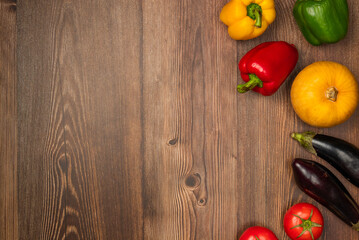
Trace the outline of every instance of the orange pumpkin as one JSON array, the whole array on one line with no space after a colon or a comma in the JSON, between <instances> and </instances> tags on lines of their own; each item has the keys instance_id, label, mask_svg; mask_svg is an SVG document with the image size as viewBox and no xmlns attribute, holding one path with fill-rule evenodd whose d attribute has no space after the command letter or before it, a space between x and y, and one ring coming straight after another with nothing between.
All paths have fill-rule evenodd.
<instances>
[{"instance_id":1,"label":"orange pumpkin","mask_svg":"<svg viewBox=\"0 0 359 240\"><path fill-rule=\"evenodd\" d=\"M316 62L306 67L298 74L293 83L291 90L291 99L292 105L296 113L303 121L312 126L319 127L331 127L342 123L348 119L354 112L358 104L358 84L353 75L348 68L338 63L326 61Z\"/></svg>"}]
</instances>

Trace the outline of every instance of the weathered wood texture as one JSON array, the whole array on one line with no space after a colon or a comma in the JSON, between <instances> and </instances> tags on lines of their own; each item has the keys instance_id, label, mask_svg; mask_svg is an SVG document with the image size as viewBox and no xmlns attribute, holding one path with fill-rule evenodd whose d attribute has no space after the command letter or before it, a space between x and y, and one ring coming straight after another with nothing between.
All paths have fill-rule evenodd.
<instances>
[{"instance_id":1,"label":"weathered wood texture","mask_svg":"<svg viewBox=\"0 0 359 240\"><path fill-rule=\"evenodd\" d=\"M346 38L338 44L314 47L306 42L299 31L292 16L294 0L276 1L277 18L264 35L254 40L237 42L229 38L226 27L219 21L219 14L226 1L110 0L73 1L61 0L19 0L17 4L17 96L15 100L14 9L9 2L1 2L1 65L1 166L2 178L0 187L1 239L208 239L233 240L250 225L261 225L271 228L280 239L287 239L282 227L283 214L290 206L301 201L313 202L295 186L290 166L291 159L298 157L320 160L304 152L289 136L292 131L313 130L343 138L359 146L359 111L345 124L329 129L315 129L304 124L295 114L290 104L289 91L295 75L306 65L319 60L332 60L347 65L359 79L359 5L353 0L348 0L350 7L350 30ZM300 53L299 64L283 87L273 97L264 97L255 93L236 94L236 85L241 81L237 66L239 59L249 50L260 43L274 40L283 40L296 44ZM346 226L327 210L320 206L325 218L325 231L322 239L359 239L359 234ZM359 190L341 178L355 199L359 202Z\"/></svg>"},{"instance_id":2,"label":"weathered wood texture","mask_svg":"<svg viewBox=\"0 0 359 240\"><path fill-rule=\"evenodd\" d=\"M17 123L16 112L17 108L16 91L16 5L14 1L8 0L6 1L0 1L0 239L17 239L18 234L17 201L17 142Z\"/></svg>"}]
</instances>

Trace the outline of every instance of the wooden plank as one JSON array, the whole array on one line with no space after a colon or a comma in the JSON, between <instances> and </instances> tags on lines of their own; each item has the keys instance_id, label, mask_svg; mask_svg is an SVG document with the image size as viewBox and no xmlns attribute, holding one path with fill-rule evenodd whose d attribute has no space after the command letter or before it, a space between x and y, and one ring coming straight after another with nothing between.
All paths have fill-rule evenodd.
<instances>
[{"instance_id":1,"label":"wooden plank","mask_svg":"<svg viewBox=\"0 0 359 240\"><path fill-rule=\"evenodd\" d=\"M89 143L81 148L92 153L91 159L86 156L81 158L85 165L90 160L93 165L89 168L84 167L78 174L80 178L84 173L91 174L98 179L92 182L98 185L95 190L99 197L98 220L101 224L98 231L102 231L101 239L143 239L143 217L142 184L143 152L143 127L142 82L143 75L142 50L143 41L142 34L142 8L141 1L110 0L105 2L101 1L80 1L73 6L72 10L77 17L76 21L79 33L76 56L81 56L81 65L72 68L76 72L79 68L84 76L76 82L79 96L84 98L79 105L77 100L73 100L74 112L84 112L82 123L73 126L72 131L77 132L81 129L87 135L82 138ZM69 91L74 88L70 75L67 81Z\"/></svg>"},{"instance_id":2,"label":"wooden plank","mask_svg":"<svg viewBox=\"0 0 359 240\"><path fill-rule=\"evenodd\" d=\"M221 113L234 111L237 107L236 94L231 94L237 77L236 65L235 42L230 42L227 46L223 46L223 38L227 37L216 18L212 18L219 8L218 2L192 1L169 2L145 1L144 10L144 70L145 152L145 174L144 199L145 239L230 239L236 235L237 229L236 212L237 204L236 197L240 196L236 189L236 150L237 134L232 127L237 124L236 114L226 115ZM153 14L153 8L157 8L157 14ZM152 40L153 35L159 36Z\"/></svg>"},{"instance_id":3,"label":"wooden plank","mask_svg":"<svg viewBox=\"0 0 359 240\"><path fill-rule=\"evenodd\" d=\"M65 151L64 126L63 120L64 116L64 104L61 96L62 84L59 74L59 67L58 50L60 39L60 35L57 27L60 21L60 5L53 3L21 1L18 5L18 16L17 20L18 32L18 100L19 104L18 113L18 121L19 143L18 152L19 162L18 177L19 185L18 189L19 205L19 239L64 239L66 231L65 219L67 183L66 178L67 167Z\"/></svg>"},{"instance_id":4,"label":"wooden plank","mask_svg":"<svg viewBox=\"0 0 359 240\"><path fill-rule=\"evenodd\" d=\"M283 213L293 204L302 201L314 203L295 186L289 162L296 157L320 160L304 152L289 136L292 131L313 130L343 138L359 146L359 111L346 123L331 129L318 129L307 126L296 116L291 106L289 94L292 81L301 69L314 61L331 60L343 63L359 76L358 55L359 33L354 30L359 23L359 6L350 0L351 27L346 39L334 45L314 47L305 41L295 24L291 9L295 1L276 1L277 19L262 37L248 41L235 41L229 38L226 27L219 20L220 11L227 1L184 0L180 1L151 0L121 1L45 1L21 1L18 5L18 128L19 134L18 163L19 239L235 239L250 225L261 225L271 228L280 239L287 239L282 226ZM279 91L273 97L265 97L252 92L240 96L236 91L236 85L241 81L237 66L239 59L248 51L260 43L275 40L283 40L297 45L301 57L296 69ZM343 224L330 212L320 207L325 217L326 226L323 240L340 235L344 239L359 239L358 234ZM358 202L359 191L340 177Z\"/></svg>"},{"instance_id":5,"label":"wooden plank","mask_svg":"<svg viewBox=\"0 0 359 240\"><path fill-rule=\"evenodd\" d=\"M47 2L41 1L35 3L23 1L19 6L19 56L18 60L19 68L19 133L20 137L19 150L19 192L20 206L19 213L21 217L19 223L21 230L20 239L78 239L101 239L103 232L101 227L101 215L98 211L98 188L93 164L94 156L89 145L87 136L88 132L85 109L81 106L88 101L86 74L82 68L84 52L80 51L78 42L82 37L80 15L74 10L77 6L60 1Z\"/></svg>"},{"instance_id":6,"label":"wooden plank","mask_svg":"<svg viewBox=\"0 0 359 240\"><path fill-rule=\"evenodd\" d=\"M17 190L17 133L16 126L17 121L16 114L17 105L16 96L16 12L16 1L0 1L0 117L0 192L0 239L17 239L18 235Z\"/></svg>"},{"instance_id":7,"label":"wooden plank","mask_svg":"<svg viewBox=\"0 0 359 240\"><path fill-rule=\"evenodd\" d=\"M19 151L20 162L19 181L20 217L21 239L142 239L141 164L141 75L141 6L139 2L97 1L80 1L75 3L59 1L48 1L23 2L19 6L19 91L19 133L21 137ZM134 25L122 24L131 20Z\"/></svg>"},{"instance_id":8,"label":"wooden plank","mask_svg":"<svg viewBox=\"0 0 359 240\"><path fill-rule=\"evenodd\" d=\"M328 164L322 160L307 153L296 144L289 140L288 134L292 131L304 131L309 130L339 137L359 146L358 129L359 131L359 118L358 111L344 124L328 129L321 129L310 127L300 120L294 113L290 104L289 95L291 83L298 72L306 66L316 61L321 61L325 60L338 62L347 66L358 79L359 75L359 66L355 63L359 60L357 51L359 34L355 26L359 23L358 16L358 7L355 1L348 0L350 12L350 17L349 30L346 38L339 43L317 47L311 46L304 38L295 24L293 18L290 13L287 13L287 9L292 9L294 3L287 1L277 1L277 11L279 14L274 26L276 35L271 36L281 40L285 40L295 44L298 48L300 56L296 69L282 91L285 99L275 110L270 110L265 114L276 121L276 127L265 134L276 139L275 144L269 146L268 156L271 156L266 160L272 163L268 166L270 171L277 171L278 162L282 164L282 169L278 174L273 174L267 178L271 183L271 192L276 195L266 202L269 209L277 209L275 216L267 217L267 221L271 221L271 219L280 219L283 215L286 209L295 203L302 201L311 202L318 206L317 203L302 193L295 185L289 162L296 157L300 157L315 160L325 165L334 172L348 189L354 198L359 202L359 192L357 188L349 183L334 169ZM344 239L359 239L358 233L349 228L329 211L320 205L320 209L324 215L325 229L322 239L334 239L338 236ZM280 221L276 226L276 230L279 238L285 237L282 228ZM290 22L290 25L282 24Z\"/></svg>"}]
</instances>

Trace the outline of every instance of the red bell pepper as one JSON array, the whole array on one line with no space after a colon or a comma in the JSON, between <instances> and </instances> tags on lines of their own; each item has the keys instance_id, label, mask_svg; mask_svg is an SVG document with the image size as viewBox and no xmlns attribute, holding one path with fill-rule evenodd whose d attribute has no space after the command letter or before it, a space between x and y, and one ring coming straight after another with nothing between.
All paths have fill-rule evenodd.
<instances>
[{"instance_id":1,"label":"red bell pepper","mask_svg":"<svg viewBox=\"0 0 359 240\"><path fill-rule=\"evenodd\" d=\"M276 41L274 42L265 42L255 47L242 57L239 63L239 68L242 79L247 83L236 86L239 93L243 93L252 90L265 96L269 96L275 93L279 88L295 67L298 60L298 51L294 45L283 41Z\"/></svg>"}]
</instances>

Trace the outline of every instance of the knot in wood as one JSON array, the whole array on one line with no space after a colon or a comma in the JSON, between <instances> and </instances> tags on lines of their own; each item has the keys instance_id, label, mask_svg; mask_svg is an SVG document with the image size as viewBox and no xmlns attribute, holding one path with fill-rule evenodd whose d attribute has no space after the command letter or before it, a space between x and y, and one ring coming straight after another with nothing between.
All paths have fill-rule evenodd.
<instances>
[{"instance_id":1,"label":"knot in wood","mask_svg":"<svg viewBox=\"0 0 359 240\"><path fill-rule=\"evenodd\" d=\"M168 145L174 146L172 145L174 145L178 142L178 138L174 138L168 141Z\"/></svg>"},{"instance_id":2,"label":"knot in wood","mask_svg":"<svg viewBox=\"0 0 359 240\"><path fill-rule=\"evenodd\" d=\"M207 199L206 198L202 198L198 200L197 204L200 206L205 206L207 202Z\"/></svg>"},{"instance_id":3,"label":"knot in wood","mask_svg":"<svg viewBox=\"0 0 359 240\"><path fill-rule=\"evenodd\" d=\"M186 187L192 190L197 189L201 182L201 178L199 173L194 173L196 174L191 174L186 177L185 179L185 183Z\"/></svg>"}]
</instances>

